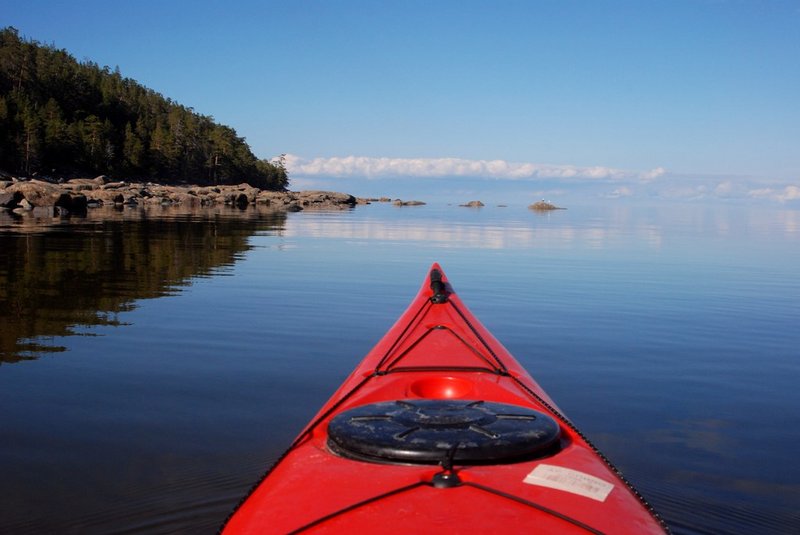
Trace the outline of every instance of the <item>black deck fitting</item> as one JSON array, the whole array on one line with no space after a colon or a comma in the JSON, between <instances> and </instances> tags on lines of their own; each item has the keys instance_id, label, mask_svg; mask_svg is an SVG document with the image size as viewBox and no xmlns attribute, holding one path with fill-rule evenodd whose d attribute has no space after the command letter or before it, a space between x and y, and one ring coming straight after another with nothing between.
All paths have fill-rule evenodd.
<instances>
[{"instance_id":1,"label":"black deck fitting","mask_svg":"<svg viewBox=\"0 0 800 535\"><path fill-rule=\"evenodd\" d=\"M445 283L442 280L442 273L437 269L433 269L430 274L431 283L430 287L434 294L431 298L431 303L438 304L445 303L447 300L447 292Z\"/></svg>"}]
</instances>

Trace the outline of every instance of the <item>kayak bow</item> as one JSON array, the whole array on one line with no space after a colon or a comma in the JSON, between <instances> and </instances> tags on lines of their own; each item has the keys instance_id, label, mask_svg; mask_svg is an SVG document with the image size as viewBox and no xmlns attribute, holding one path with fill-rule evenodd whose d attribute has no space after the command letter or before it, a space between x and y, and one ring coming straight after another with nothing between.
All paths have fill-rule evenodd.
<instances>
[{"instance_id":1,"label":"kayak bow","mask_svg":"<svg viewBox=\"0 0 800 535\"><path fill-rule=\"evenodd\" d=\"M534 531L538 533L665 533L666 525L617 469L580 433L529 374L465 307L438 264L433 265L416 298L387 334L375 346L228 519L223 533L375 532L388 533L481 533L497 531Z\"/></svg>"}]
</instances>

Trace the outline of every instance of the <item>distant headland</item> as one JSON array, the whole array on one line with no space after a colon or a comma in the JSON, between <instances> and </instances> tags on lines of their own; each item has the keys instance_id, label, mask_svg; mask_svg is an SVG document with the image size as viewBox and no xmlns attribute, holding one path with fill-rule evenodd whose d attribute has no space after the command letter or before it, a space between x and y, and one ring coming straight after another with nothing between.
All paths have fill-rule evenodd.
<instances>
[{"instance_id":1,"label":"distant headland","mask_svg":"<svg viewBox=\"0 0 800 535\"><path fill-rule=\"evenodd\" d=\"M19 177L93 177L104 174L124 181L177 184L190 183L212 186L237 185L243 183L262 190L284 191L289 185L283 158L259 159L235 130L172 100L111 69L89 61L79 62L66 51L21 38L15 28L0 29L0 114L0 168Z\"/></svg>"},{"instance_id":2,"label":"distant headland","mask_svg":"<svg viewBox=\"0 0 800 535\"><path fill-rule=\"evenodd\" d=\"M286 211L344 208L372 202L390 202L401 207L426 205L422 200L359 199L350 194L325 191L290 192L285 156L259 160L235 130L176 102L107 67L88 61L79 62L65 50L22 38L14 27L0 28L0 130L0 212L23 216L27 214L49 216L82 215L94 207L179 206L188 208L227 205L243 208L254 205ZM537 211L561 209L541 201L529 207ZM462 206L481 208L482 201L471 201Z\"/></svg>"}]
</instances>

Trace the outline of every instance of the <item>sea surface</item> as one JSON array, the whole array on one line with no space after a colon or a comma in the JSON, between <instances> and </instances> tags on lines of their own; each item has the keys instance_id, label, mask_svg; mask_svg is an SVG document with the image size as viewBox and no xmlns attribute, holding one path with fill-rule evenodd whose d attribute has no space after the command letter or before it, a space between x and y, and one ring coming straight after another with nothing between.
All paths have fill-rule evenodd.
<instances>
[{"instance_id":1,"label":"sea surface","mask_svg":"<svg viewBox=\"0 0 800 535\"><path fill-rule=\"evenodd\" d=\"M528 370L575 423L614 462L678 534L800 533L800 211L780 207L684 205L627 206L604 203L539 214L520 206L467 208L447 204L406 207L376 204L343 211L284 213L221 208L196 212L127 209L62 220L0 217L0 533L214 533L240 500L411 301L433 261L440 262L465 303Z\"/></svg>"}]
</instances>

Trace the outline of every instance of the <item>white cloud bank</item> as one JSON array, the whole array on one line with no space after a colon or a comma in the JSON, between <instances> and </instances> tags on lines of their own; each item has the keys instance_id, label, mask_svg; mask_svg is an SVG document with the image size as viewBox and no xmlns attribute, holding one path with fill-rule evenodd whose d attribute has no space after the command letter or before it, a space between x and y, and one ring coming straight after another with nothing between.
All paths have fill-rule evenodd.
<instances>
[{"instance_id":1,"label":"white cloud bank","mask_svg":"<svg viewBox=\"0 0 800 535\"><path fill-rule=\"evenodd\" d=\"M754 198L768 199L778 201L782 203L789 201L793 201L800 200L800 186L790 185L782 189L766 188L755 189L748 192L748 196Z\"/></svg>"},{"instance_id":2,"label":"white cloud bank","mask_svg":"<svg viewBox=\"0 0 800 535\"><path fill-rule=\"evenodd\" d=\"M561 195L573 194L611 199L659 199L675 201L688 201L721 200L733 202L741 200L800 205L800 185L796 181L780 184L773 180L737 175L729 176L673 173L660 166L649 170L630 170L599 166L583 166L450 158L400 158L351 156L307 159L294 155L286 155L285 162L293 187L320 189L346 187L348 181L373 180L374 189L391 187L403 194L406 181L397 180L380 184L379 179L399 178L422 179L432 178L471 179L487 180L484 189L473 180L467 187L472 191L504 191L492 180L506 181L510 188L545 187L549 193L555 185ZM411 179L409 187L418 187ZM540 196L557 197L555 193ZM526 190L526 194L540 195Z\"/></svg>"},{"instance_id":3,"label":"white cloud bank","mask_svg":"<svg viewBox=\"0 0 800 535\"><path fill-rule=\"evenodd\" d=\"M514 180L557 179L568 180L631 180L649 182L665 174L666 170L661 167L645 171L632 171L600 166L586 167L567 165L509 162L502 160L474 160L454 158L410 158L362 157L356 156L304 159L295 155L286 155L286 165L291 176L308 177L326 176L331 177L354 177L377 178L402 176L424 178L451 177L466 177Z\"/></svg>"}]
</instances>

